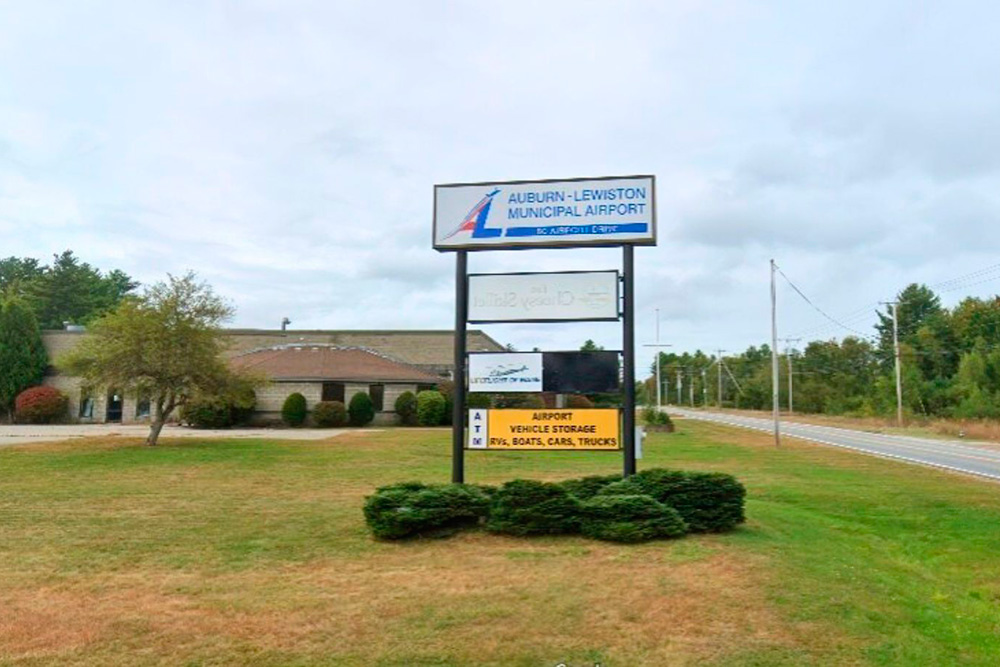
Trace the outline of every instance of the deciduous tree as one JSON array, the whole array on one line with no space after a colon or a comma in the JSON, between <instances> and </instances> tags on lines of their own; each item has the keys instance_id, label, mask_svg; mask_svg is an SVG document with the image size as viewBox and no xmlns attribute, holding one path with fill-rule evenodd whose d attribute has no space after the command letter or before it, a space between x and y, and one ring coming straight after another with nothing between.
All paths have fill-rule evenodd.
<instances>
[{"instance_id":1,"label":"deciduous tree","mask_svg":"<svg viewBox=\"0 0 1000 667\"><path fill-rule=\"evenodd\" d=\"M152 413L148 445L155 445L164 424L175 409L196 393L217 393L231 381L232 374L222 357L224 342L221 324L232 316L234 310L191 272L180 278L169 276L167 281L152 285L140 296L127 298L113 311L95 322L90 328L90 335L58 362L59 367L82 378L92 386L114 387L150 397Z\"/></svg>"}]
</instances>

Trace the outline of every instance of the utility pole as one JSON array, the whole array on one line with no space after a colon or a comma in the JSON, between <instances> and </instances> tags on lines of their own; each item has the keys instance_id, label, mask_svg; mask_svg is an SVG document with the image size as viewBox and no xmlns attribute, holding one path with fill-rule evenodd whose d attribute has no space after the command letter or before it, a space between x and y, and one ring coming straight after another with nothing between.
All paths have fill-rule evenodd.
<instances>
[{"instance_id":1,"label":"utility pole","mask_svg":"<svg viewBox=\"0 0 1000 667\"><path fill-rule=\"evenodd\" d=\"M645 344L644 347L652 347L656 348L655 374L656 386L656 406L658 410L662 408L662 393L660 349L661 348L672 347L672 344Z\"/></svg>"},{"instance_id":2,"label":"utility pole","mask_svg":"<svg viewBox=\"0 0 1000 667\"><path fill-rule=\"evenodd\" d=\"M682 403L682 379L683 373L682 369L678 367L677 370L676 382L677 398L677 403L679 407Z\"/></svg>"},{"instance_id":3,"label":"utility pole","mask_svg":"<svg viewBox=\"0 0 1000 667\"><path fill-rule=\"evenodd\" d=\"M770 262L771 274L770 292L771 300L772 344L772 398L775 446L780 446L780 420L778 362L777 344L776 289L775 276L777 268L773 258Z\"/></svg>"},{"instance_id":4,"label":"utility pole","mask_svg":"<svg viewBox=\"0 0 1000 667\"><path fill-rule=\"evenodd\" d=\"M706 372L706 368L701 368L702 383L703 407L707 407L707 391Z\"/></svg>"},{"instance_id":5,"label":"utility pole","mask_svg":"<svg viewBox=\"0 0 1000 667\"><path fill-rule=\"evenodd\" d=\"M662 407L662 394L661 371L660 348L665 347L672 347L669 344L665 345L660 345L660 308L655 309L656 317L656 325L655 330L656 336L654 344L647 344L643 347L652 347L656 348L655 367L656 395L656 405L658 412Z\"/></svg>"},{"instance_id":6,"label":"utility pole","mask_svg":"<svg viewBox=\"0 0 1000 667\"><path fill-rule=\"evenodd\" d=\"M717 378L718 400L717 404L720 411L723 407L723 403L722 399L723 395L723 391L722 360L722 356L723 350L719 349L716 363L717 365Z\"/></svg>"},{"instance_id":7,"label":"utility pole","mask_svg":"<svg viewBox=\"0 0 1000 667\"><path fill-rule=\"evenodd\" d=\"M794 412L793 407L793 360L792 356L793 348L790 346L786 346L786 354L788 370L788 410L790 414ZM799 342L802 338L787 338L781 340L787 344Z\"/></svg>"},{"instance_id":8,"label":"utility pole","mask_svg":"<svg viewBox=\"0 0 1000 667\"><path fill-rule=\"evenodd\" d=\"M901 373L901 359L898 335L898 308L899 302L883 302L892 307L894 356L896 392L897 400L897 426L902 428L903 422L902 396Z\"/></svg>"},{"instance_id":9,"label":"utility pole","mask_svg":"<svg viewBox=\"0 0 1000 667\"><path fill-rule=\"evenodd\" d=\"M692 370L688 368L689 382L689 403L690 407L694 408L694 374Z\"/></svg>"}]
</instances>

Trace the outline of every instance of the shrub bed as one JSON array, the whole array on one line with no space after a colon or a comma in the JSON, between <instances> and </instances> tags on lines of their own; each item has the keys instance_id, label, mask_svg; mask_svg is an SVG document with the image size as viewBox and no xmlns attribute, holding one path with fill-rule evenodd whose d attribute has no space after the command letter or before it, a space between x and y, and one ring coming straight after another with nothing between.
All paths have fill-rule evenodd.
<instances>
[{"instance_id":1,"label":"shrub bed","mask_svg":"<svg viewBox=\"0 0 1000 667\"><path fill-rule=\"evenodd\" d=\"M489 531L517 535L559 534L580 532L580 501L559 484L528 480L513 480L505 484L494 494L486 527Z\"/></svg>"},{"instance_id":2,"label":"shrub bed","mask_svg":"<svg viewBox=\"0 0 1000 667\"><path fill-rule=\"evenodd\" d=\"M745 489L739 481L727 474L648 469L623 481L618 475L591 476L554 483L519 479L510 481L499 488L470 485L428 485L412 483L382 487L366 499L364 511L367 523L380 539L396 539L417 535L443 535L483 523L488 531L520 536L581 533L595 539L622 542L636 542L681 536L687 532L720 532L732 529L744 521Z\"/></svg>"},{"instance_id":3,"label":"shrub bed","mask_svg":"<svg viewBox=\"0 0 1000 667\"><path fill-rule=\"evenodd\" d=\"M339 401L321 401L314 405L312 413L312 419L316 426L321 428L334 427L341 427L347 424L347 411L345 405Z\"/></svg>"},{"instance_id":4,"label":"shrub bed","mask_svg":"<svg viewBox=\"0 0 1000 667\"><path fill-rule=\"evenodd\" d=\"M382 487L365 499L364 516L376 538L390 540L421 536L432 537L449 535L463 528L475 526L489 513L490 496L483 487L459 484L429 485L413 482Z\"/></svg>"},{"instance_id":5,"label":"shrub bed","mask_svg":"<svg viewBox=\"0 0 1000 667\"><path fill-rule=\"evenodd\" d=\"M582 504L581 531L583 535L600 540L631 543L647 541L659 538L679 537L687 532L688 526L676 510L659 502L647 495L598 495Z\"/></svg>"},{"instance_id":6,"label":"shrub bed","mask_svg":"<svg viewBox=\"0 0 1000 667\"><path fill-rule=\"evenodd\" d=\"M68 397L56 388L45 386L27 388L15 397L15 419L19 422L37 424L59 421L67 416Z\"/></svg>"}]
</instances>

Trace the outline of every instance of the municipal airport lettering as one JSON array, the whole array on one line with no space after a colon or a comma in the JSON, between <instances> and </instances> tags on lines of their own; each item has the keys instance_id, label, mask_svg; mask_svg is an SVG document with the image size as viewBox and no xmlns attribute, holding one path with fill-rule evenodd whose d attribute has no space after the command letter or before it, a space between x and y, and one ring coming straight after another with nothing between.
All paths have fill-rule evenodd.
<instances>
[{"instance_id":1,"label":"municipal airport lettering","mask_svg":"<svg viewBox=\"0 0 1000 667\"><path fill-rule=\"evenodd\" d=\"M642 215L646 213L646 203L621 203L617 204L589 204L584 207L573 205L548 205L531 207L521 206L508 208L507 215L508 219L518 220L525 219L547 219L563 217L586 217Z\"/></svg>"}]
</instances>

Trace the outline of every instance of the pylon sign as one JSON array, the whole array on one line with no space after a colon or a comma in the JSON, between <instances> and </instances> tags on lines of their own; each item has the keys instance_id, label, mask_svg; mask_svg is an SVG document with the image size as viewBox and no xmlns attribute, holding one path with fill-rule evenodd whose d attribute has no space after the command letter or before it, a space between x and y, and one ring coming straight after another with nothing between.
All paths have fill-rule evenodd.
<instances>
[{"instance_id":1,"label":"pylon sign","mask_svg":"<svg viewBox=\"0 0 1000 667\"><path fill-rule=\"evenodd\" d=\"M463 249L476 250L521 247L556 247L598 245L655 245L655 178L651 176L616 177L439 185L435 186L433 241L434 248L441 251Z\"/></svg>"},{"instance_id":2,"label":"pylon sign","mask_svg":"<svg viewBox=\"0 0 1000 667\"><path fill-rule=\"evenodd\" d=\"M563 247L622 246L621 292L612 288L619 275L617 271L537 274L477 274L476 322L621 320L623 325L622 366L623 410L473 410L470 414L470 449L622 449L624 477L636 473L635 416L634 245L656 245L655 179L654 175L435 185L434 193L433 248L456 253L456 297L452 453L452 481L463 484L468 360L466 335L470 314L470 275L468 271L468 251ZM537 358L519 360L510 356L500 362L505 367L478 371L479 385L537 387ZM560 387L578 374L578 359L565 357L551 375ZM558 305L543 312L548 303ZM620 295L622 309L615 308Z\"/></svg>"}]
</instances>

